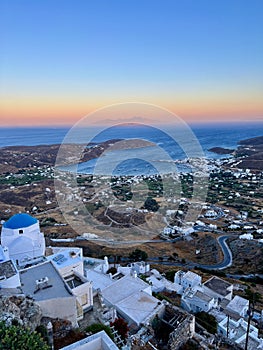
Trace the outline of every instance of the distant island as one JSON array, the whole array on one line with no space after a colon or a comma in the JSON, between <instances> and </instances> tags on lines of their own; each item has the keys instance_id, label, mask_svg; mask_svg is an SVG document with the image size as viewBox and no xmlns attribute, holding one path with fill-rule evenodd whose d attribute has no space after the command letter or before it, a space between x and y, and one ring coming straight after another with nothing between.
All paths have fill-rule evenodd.
<instances>
[{"instance_id":1,"label":"distant island","mask_svg":"<svg viewBox=\"0 0 263 350\"><path fill-rule=\"evenodd\" d=\"M15 173L21 169L45 166L54 166L55 164L58 151L61 145L59 144L53 144L51 145L23 146L9 146L1 148L0 163L0 174L11 173ZM263 136L241 140L240 140L238 148L236 150L224 148L219 146L217 147L210 148L209 151L222 155L232 154L237 160L236 167L241 169L244 168L248 168L258 170L263 170ZM87 145L80 161L83 162L99 157L107 148L112 147L112 149L122 149L126 146L128 148L136 146L141 147L151 146L151 143L140 140L134 140L133 144L131 147L132 140L112 139L96 144ZM83 145L68 145L72 150L72 147L83 149ZM63 162L68 162L67 160L63 160ZM62 146L67 148L67 145ZM113 148L113 144L116 144Z\"/></svg>"},{"instance_id":2,"label":"distant island","mask_svg":"<svg viewBox=\"0 0 263 350\"><path fill-rule=\"evenodd\" d=\"M208 150L208 151L218 154L222 155L227 154L234 154L232 153L236 150L230 149L229 149L221 147L213 147L209 149Z\"/></svg>"},{"instance_id":3,"label":"distant island","mask_svg":"<svg viewBox=\"0 0 263 350\"><path fill-rule=\"evenodd\" d=\"M263 135L258 137L250 138L249 139L241 140L237 149L233 150L220 147L214 147L208 150L218 154L233 154L237 160L236 167L243 169L247 168L257 170L263 170Z\"/></svg>"}]
</instances>

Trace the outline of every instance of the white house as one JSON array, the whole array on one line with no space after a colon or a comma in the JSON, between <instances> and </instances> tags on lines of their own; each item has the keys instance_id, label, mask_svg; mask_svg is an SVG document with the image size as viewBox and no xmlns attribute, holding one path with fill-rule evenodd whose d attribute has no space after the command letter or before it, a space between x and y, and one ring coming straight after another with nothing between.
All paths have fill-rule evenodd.
<instances>
[{"instance_id":1,"label":"white house","mask_svg":"<svg viewBox=\"0 0 263 350\"><path fill-rule=\"evenodd\" d=\"M69 287L74 295L76 296L77 308L77 316L78 320L82 319L85 311L92 309L93 305L93 297L92 282L87 279L84 275L84 265L83 260L82 249L77 247L67 248L57 248L50 248L54 254L48 256L47 259L54 265Z\"/></svg>"},{"instance_id":2,"label":"white house","mask_svg":"<svg viewBox=\"0 0 263 350\"><path fill-rule=\"evenodd\" d=\"M199 286L201 286L201 282L202 282L201 276L191 271L186 272L186 273L182 271L179 271L175 273L174 279L174 283L177 284L181 285L183 289L181 292L185 291L188 288L193 288Z\"/></svg>"},{"instance_id":3,"label":"white house","mask_svg":"<svg viewBox=\"0 0 263 350\"><path fill-rule=\"evenodd\" d=\"M152 296L151 286L139 278L134 274L133 276L127 275L117 280L107 287L101 290L103 301L108 307L115 307L119 315L125 319L130 324L134 324L138 326L141 324L145 324L150 319L154 317L165 306L159 300Z\"/></svg>"},{"instance_id":4,"label":"white house","mask_svg":"<svg viewBox=\"0 0 263 350\"><path fill-rule=\"evenodd\" d=\"M8 249L5 247L0 246L0 288L4 289L5 288L16 288L20 286L21 285L20 280L19 273L13 261L9 259L9 256Z\"/></svg>"},{"instance_id":5,"label":"white house","mask_svg":"<svg viewBox=\"0 0 263 350\"><path fill-rule=\"evenodd\" d=\"M68 286L52 263L48 261L45 262L20 271L21 287L22 291L25 295L33 298L36 303L38 303L42 311L43 316L48 317L66 319L72 322L73 326L77 326L78 314L78 310L76 297Z\"/></svg>"},{"instance_id":6,"label":"white house","mask_svg":"<svg viewBox=\"0 0 263 350\"><path fill-rule=\"evenodd\" d=\"M202 289L189 289L185 291L185 292L182 296L181 301L182 307L188 311L189 312L198 312L202 311L209 312L212 308L217 307L217 299L203 292Z\"/></svg>"},{"instance_id":7,"label":"white house","mask_svg":"<svg viewBox=\"0 0 263 350\"><path fill-rule=\"evenodd\" d=\"M45 240L42 232L41 234L38 220L25 213L16 214L3 224L2 228L1 237L1 245L8 247L9 251L10 258L14 260L19 265L31 260L37 257L44 255L45 251Z\"/></svg>"},{"instance_id":8,"label":"white house","mask_svg":"<svg viewBox=\"0 0 263 350\"><path fill-rule=\"evenodd\" d=\"M233 285L230 283L218 277L214 276L213 276L203 284L203 291L207 294L215 298L216 298L220 301L225 298L225 299L230 300L232 299L233 289Z\"/></svg>"},{"instance_id":9,"label":"white house","mask_svg":"<svg viewBox=\"0 0 263 350\"><path fill-rule=\"evenodd\" d=\"M239 239L253 240L254 239L253 235L249 233L244 233L246 234L239 235Z\"/></svg>"},{"instance_id":10,"label":"white house","mask_svg":"<svg viewBox=\"0 0 263 350\"><path fill-rule=\"evenodd\" d=\"M246 335L248 326L247 322L242 318L235 320L231 318L225 317L218 325L218 333L226 337L228 333L229 340L230 339L239 345L243 348L245 348ZM248 349L252 349L254 350L258 349L262 349L263 344L263 340L258 337L258 329L250 323L249 333L248 344Z\"/></svg>"},{"instance_id":11,"label":"white house","mask_svg":"<svg viewBox=\"0 0 263 350\"><path fill-rule=\"evenodd\" d=\"M182 286L178 284L172 282L168 280L163 276L160 273L160 272L155 269L153 269L151 270L151 274L150 276L146 278L147 282L151 284L153 293L154 292L160 292L165 290L171 292L175 292L180 294L180 293L182 290Z\"/></svg>"},{"instance_id":12,"label":"white house","mask_svg":"<svg viewBox=\"0 0 263 350\"><path fill-rule=\"evenodd\" d=\"M70 275L64 278L65 281L71 290L72 292L76 297L77 306L78 312L77 311L78 320L82 319L84 315L84 311L85 312L93 308L93 298L92 283L86 279L83 275L81 275L76 272L75 272Z\"/></svg>"},{"instance_id":13,"label":"white house","mask_svg":"<svg viewBox=\"0 0 263 350\"><path fill-rule=\"evenodd\" d=\"M86 338L74 343L60 349L63 350L117 350L119 349L111 339L106 333L105 331L101 331L99 332L94 334L87 337Z\"/></svg>"},{"instance_id":14,"label":"white house","mask_svg":"<svg viewBox=\"0 0 263 350\"><path fill-rule=\"evenodd\" d=\"M118 272L123 274L126 275L131 274L132 271L136 271L138 275L148 273L150 270L150 264L146 262L142 261L138 262L133 262L124 267L122 266L118 266L117 269Z\"/></svg>"},{"instance_id":15,"label":"white house","mask_svg":"<svg viewBox=\"0 0 263 350\"><path fill-rule=\"evenodd\" d=\"M70 275L74 272L78 273L79 274L84 275L84 269L82 249L80 248L75 247L69 248L54 247L52 248L48 248L51 249L53 254L47 256L47 259L52 262L57 269L61 275L62 277L66 277Z\"/></svg>"},{"instance_id":16,"label":"white house","mask_svg":"<svg viewBox=\"0 0 263 350\"><path fill-rule=\"evenodd\" d=\"M214 210L213 209L206 211L207 212L203 215L206 217L209 218L215 218L217 216L217 212Z\"/></svg>"},{"instance_id":17,"label":"white house","mask_svg":"<svg viewBox=\"0 0 263 350\"><path fill-rule=\"evenodd\" d=\"M235 313L242 317L246 317L249 307L249 301L237 295L227 304L226 309Z\"/></svg>"}]
</instances>

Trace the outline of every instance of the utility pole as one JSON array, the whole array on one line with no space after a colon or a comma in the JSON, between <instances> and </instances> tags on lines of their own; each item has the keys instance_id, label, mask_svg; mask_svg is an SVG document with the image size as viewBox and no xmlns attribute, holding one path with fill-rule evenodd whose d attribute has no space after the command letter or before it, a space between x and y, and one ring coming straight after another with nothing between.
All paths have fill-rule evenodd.
<instances>
[{"instance_id":1,"label":"utility pole","mask_svg":"<svg viewBox=\"0 0 263 350\"><path fill-rule=\"evenodd\" d=\"M229 336L229 318L230 318L228 314L227 319L227 339Z\"/></svg>"},{"instance_id":2,"label":"utility pole","mask_svg":"<svg viewBox=\"0 0 263 350\"><path fill-rule=\"evenodd\" d=\"M253 293L253 302L252 302L249 300L248 318L247 326L246 339L245 346L245 350L249 349L248 348L249 333L250 327L250 323L253 315L254 305L254 300L255 296Z\"/></svg>"}]
</instances>

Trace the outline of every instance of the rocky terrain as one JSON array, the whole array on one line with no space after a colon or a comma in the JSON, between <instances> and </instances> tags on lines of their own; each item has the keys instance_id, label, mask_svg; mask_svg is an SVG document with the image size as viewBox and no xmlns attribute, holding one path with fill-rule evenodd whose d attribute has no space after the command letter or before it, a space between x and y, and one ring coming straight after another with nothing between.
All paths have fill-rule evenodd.
<instances>
[{"instance_id":1,"label":"rocky terrain","mask_svg":"<svg viewBox=\"0 0 263 350\"><path fill-rule=\"evenodd\" d=\"M222 155L227 154L233 154L234 150L233 149L229 149L221 147L212 147L214 148L210 148L208 151L218 154Z\"/></svg>"},{"instance_id":2,"label":"rocky terrain","mask_svg":"<svg viewBox=\"0 0 263 350\"><path fill-rule=\"evenodd\" d=\"M4 321L8 324L14 324L14 322L22 325L31 330L35 330L38 325L39 327L42 316L41 308L31 299L21 295L14 296L0 295L0 321Z\"/></svg>"},{"instance_id":3,"label":"rocky terrain","mask_svg":"<svg viewBox=\"0 0 263 350\"><path fill-rule=\"evenodd\" d=\"M238 143L240 144L234 154L238 161L241 161L237 165L238 168L246 168L259 170L263 170L263 136L259 136L261 137L249 138L251 139L242 140Z\"/></svg>"},{"instance_id":4,"label":"rocky terrain","mask_svg":"<svg viewBox=\"0 0 263 350\"><path fill-rule=\"evenodd\" d=\"M6 147L1 149L0 164L0 219L5 220L17 212L28 212L39 219L42 229L45 234L48 244L56 244L49 239L79 239L78 234L67 223L60 211L54 187L54 179L53 167L55 163L59 145L39 146ZM216 224L221 233L228 233L228 227L241 210L246 210L252 223L256 225L260 222L262 215L262 177L258 171L262 165L263 154L262 149L263 136L252 139L241 141L232 162L211 172L207 199L207 203L215 203L225 210L231 210L232 215L229 219L223 218L206 222ZM147 243L141 248L147 252L150 258L162 259L177 262L184 258L195 262L213 264L222 259L221 252L216 241L216 234L201 232L189 242L181 241L174 243L162 242L151 244ZM136 212L126 212L122 215L111 208L103 207L96 198L92 199L93 191L90 176L80 176L77 181L88 212L102 224L107 225L112 230L117 230L121 227L139 225L152 216L151 209L148 213ZM245 272L260 271L262 252L256 242L252 244L245 242L243 247L239 247L237 243L231 243L235 263L231 272L244 268ZM109 147L143 147L148 146L135 140L133 144L111 140L100 144L87 146L81 159L85 161L99 156ZM113 255L117 252L113 249L105 249L87 240L79 240L72 243L82 246L87 251L87 255ZM124 179L112 179L111 187L118 199L123 200L125 196L130 195L131 187ZM146 192L158 201L163 192L158 179L147 183L148 188ZM240 167L246 169L249 165L258 174L249 173L236 178L233 173ZM84 222L83 232L89 232L96 234L98 229L89 220ZM72 213L72 217L75 223L81 213ZM123 249L121 254L127 257L131 251ZM191 198L191 190L189 196L186 191L183 196ZM233 234L242 234L242 228ZM259 157L259 161L253 161L254 157ZM74 145L73 147L81 148L81 145ZM195 254L196 250L200 250L199 254ZM257 255L257 259L252 258ZM260 238L259 234L256 238Z\"/></svg>"},{"instance_id":5,"label":"rocky terrain","mask_svg":"<svg viewBox=\"0 0 263 350\"><path fill-rule=\"evenodd\" d=\"M13 146L5 147L1 148L0 157L0 174L4 174L18 171L22 169L27 169L35 167L41 167L49 165L54 166L56 162L58 152L61 146L60 144L54 144L52 145L22 146ZM91 146L95 146L95 144L90 144L84 147L84 151L81 157L81 161L87 161L94 158L99 157L107 148L120 140L115 139L107 141L101 143L95 147L89 147ZM63 144L63 149L67 154L81 152L84 146L80 144Z\"/></svg>"}]
</instances>

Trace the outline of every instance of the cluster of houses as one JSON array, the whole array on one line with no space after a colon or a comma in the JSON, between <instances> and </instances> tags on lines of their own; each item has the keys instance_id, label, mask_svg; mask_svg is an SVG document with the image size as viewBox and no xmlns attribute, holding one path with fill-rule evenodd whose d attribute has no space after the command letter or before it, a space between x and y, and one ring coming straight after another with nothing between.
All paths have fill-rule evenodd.
<instances>
[{"instance_id":1,"label":"cluster of houses","mask_svg":"<svg viewBox=\"0 0 263 350\"><path fill-rule=\"evenodd\" d=\"M217 277L212 277L203 284L199 275L190 271L186 272L179 271L175 274L174 282L169 281L155 269L150 270L150 265L146 262L137 262L131 263L126 266L118 266L116 274L109 273L110 267L107 257L100 259L83 257L82 248L72 247L46 247L43 233L41 233L38 220L27 214L16 214L3 224L1 234L0 257L0 290L21 294L30 297L40 306L43 316L53 319L59 318L69 320L75 328L87 312L94 312L94 297L98 298L100 302L99 320L107 326L118 317L125 319L130 327L138 330L150 325L157 315L160 319L167 314L167 301L161 301L153 296L153 292L170 291L181 295L181 306L185 311L185 315L202 311L208 312L214 315L218 322L218 333L231 339L238 344L243 345L246 337L249 304L247 300L238 296L233 296L233 285ZM98 349L118 349L105 332L101 332L63 349L94 349L95 343ZM263 342L258 336L258 329L250 324L249 335L249 343L253 344L254 349L263 349ZM191 315L190 329L189 334L194 334L194 319ZM176 330L179 326L179 322L174 329L173 339L178 342ZM127 345L123 344L122 349L128 349ZM146 276L144 281L139 275ZM174 313L180 314L178 310Z\"/></svg>"},{"instance_id":2,"label":"cluster of houses","mask_svg":"<svg viewBox=\"0 0 263 350\"><path fill-rule=\"evenodd\" d=\"M250 324L248 327L249 305L249 301L246 299L237 295L233 296L233 284L218 277L214 276L202 284L201 276L193 272L189 271L187 272L179 271L175 274L174 283L177 287L177 293L181 295L181 305L186 311L195 313L203 311L212 314L216 319L218 323L218 333L230 339L237 344L244 348L248 331L248 338L249 348L254 349L263 349L263 339L259 338L258 333L258 328Z\"/></svg>"},{"instance_id":3,"label":"cluster of houses","mask_svg":"<svg viewBox=\"0 0 263 350\"><path fill-rule=\"evenodd\" d=\"M40 230L39 221L27 214L16 214L3 224L1 235L0 258L0 289L3 293L7 292L16 295L24 295L32 298L41 308L42 316L54 319L58 318L70 321L74 327L78 327L78 322L83 319L85 313L93 309L93 301L95 296L100 297L102 309L101 321L106 324L121 316L131 325L139 326L148 322L158 314L164 311L165 305L153 296L151 286L138 277L140 273L148 271L148 265L144 263L134 263L127 267L120 267L116 275L108 274L109 266L107 258L103 259L83 258L82 248L74 248L46 247L43 233ZM115 349L110 340L102 331L101 337L95 336L74 346L74 349L82 348L93 349L90 344L100 343L105 345L102 349ZM106 343L111 345L106 347Z\"/></svg>"}]
</instances>

